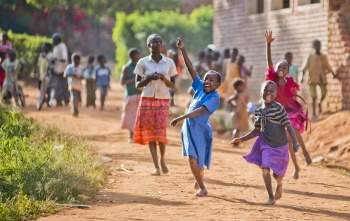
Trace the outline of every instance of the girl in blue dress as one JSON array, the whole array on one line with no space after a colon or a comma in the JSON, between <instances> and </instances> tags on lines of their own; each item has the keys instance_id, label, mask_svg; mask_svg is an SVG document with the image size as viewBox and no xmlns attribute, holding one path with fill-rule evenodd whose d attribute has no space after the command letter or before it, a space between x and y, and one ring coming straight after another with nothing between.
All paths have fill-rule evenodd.
<instances>
[{"instance_id":1,"label":"girl in blue dress","mask_svg":"<svg viewBox=\"0 0 350 221\"><path fill-rule=\"evenodd\" d=\"M182 52L185 63L193 80L192 86L194 93L188 112L184 115L174 119L171 123L172 127L181 121L185 119L182 129L181 135L183 156L189 156L189 161L191 170L196 180L194 189L199 190L196 194L196 196L205 196L209 194L205 187L203 182L204 172L204 165L209 169L210 165L212 149L212 129L209 120L210 115L219 108L220 98L218 92L215 90L221 85L221 74L211 70L204 75L204 81L201 80L192 65L181 39L178 39L177 46Z\"/></svg>"}]
</instances>

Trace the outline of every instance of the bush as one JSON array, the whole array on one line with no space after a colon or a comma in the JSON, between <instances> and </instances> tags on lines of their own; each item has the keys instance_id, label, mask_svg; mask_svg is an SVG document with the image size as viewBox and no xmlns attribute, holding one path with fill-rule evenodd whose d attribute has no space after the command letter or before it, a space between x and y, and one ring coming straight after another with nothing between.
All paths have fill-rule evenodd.
<instances>
[{"instance_id":1,"label":"bush","mask_svg":"<svg viewBox=\"0 0 350 221\"><path fill-rule=\"evenodd\" d=\"M1 192L0 197L0 217L15 217L16 214L22 217L34 217L44 212L48 212L55 209L54 202L65 203L81 202L93 198L102 186L105 176L102 164L90 150L88 145L81 140L69 135L63 134L55 128L48 128L38 125L34 120L24 118L22 114L10 111L0 108L0 155L0 188ZM10 218L6 220L15 220Z\"/></svg>"},{"instance_id":2,"label":"bush","mask_svg":"<svg viewBox=\"0 0 350 221\"><path fill-rule=\"evenodd\" d=\"M116 25L113 31L113 40L117 47L116 52L116 59L117 63L115 71L119 77L121 68L128 61L127 50L130 48L135 47L140 48L144 56L150 53L149 52L146 42L146 38L151 34L156 33L161 35L164 42L168 43L171 39L177 39L177 37L181 37L187 45L188 51L194 53L204 49L208 44L212 43L212 33L213 11L212 6L202 6L196 9L189 15L180 13L173 11L161 11L147 12L143 14L136 12L128 15L123 12L116 12Z\"/></svg>"},{"instance_id":3,"label":"bush","mask_svg":"<svg viewBox=\"0 0 350 221\"><path fill-rule=\"evenodd\" d=\"M53 41L49 38L45 37L36 35L37 36L33 36L25 34L19 34L13 33L10 29L7 33L12 44L13 48L17 55L17 59L24 60L28 63L24 66L23 72L19 74L21 78L29 78L31 73L36 69L38 57L41 50L42 44L46 42L51 42Z\"/></svg>"}]
</instances>

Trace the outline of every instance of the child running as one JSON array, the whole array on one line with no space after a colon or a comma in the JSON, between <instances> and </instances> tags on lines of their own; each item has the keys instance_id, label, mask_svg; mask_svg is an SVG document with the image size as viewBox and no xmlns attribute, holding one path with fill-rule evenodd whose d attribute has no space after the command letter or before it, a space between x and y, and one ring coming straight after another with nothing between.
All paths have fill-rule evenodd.
<instances>
[{"instance_id":1,"label":"child running","mask_svg":"<svg viewBox=\"0 0 350 221\"><path fill-rule=\"evenodd\" d=\"M100 91L100 106L101 104L100 110L104 110L104 107L105 99L107 95L108 89L110 85L110 79L111 71L109 67L107 66L106 65L107 61L106 57L102 54L100 54L99 56L98 54L97 60L99 64L95 67L94 71L95 77L95 84L96 88Z\"/></svg>"},{"instance_id":2,"label":"child running","mask_svg":"<svg viewBox=\"0 0 350 221\"><path fill-rule=\"evenodd\" d=\"M49 60L52 59L53 55L51 52L52 46L50 43L44 43L42 49L42 51L39 56L37 65L39 70L39 80L38 84L40 92L40 93L37 104L37 110L40 110L44 102L48 102L47 103L49 107L50 94L49 81L49 76L47 75L47 71L49 64Z\"/></svg>"},{"instance_id":3,"label":"child running","mask_svg":"<svg viewBox=\"0 0 350 221\"><path fill-rule=\"evenodd\" d=\"M83 73L83 78L85 79L86 83L86 107L93 106L95 109L96 107L95 102L96 98L95 89L94 70L94 61L95 59L93 55L89 55L88 58L88 62Z\"/></svg>"},{"instance_id":4,"label":"child running","mask_svg":"<svg viewBox=\"0 0 350 221\"><path fill-rule=\"evenodd\" d=\"M203 182L204 172L204 165L209 169L210 165L212 149L212 129L209 120L210 115L219 108L220 98L218 92L215 90L221 85L221 74L211 70L204 75L204 81L202 81L194 69L185 49L184 44L179 37L177 44L178 48L182 51L185 63L193 80L192 87L194 91L194 95L189 108L188 113L175 119L170 124L174 126L184 119L185 121L182 127L182 134L181 132L183 156L189 156L189 161L191 170L196 180L194 188L199 191L194 195L199 197L208 195L208 192L205 187Z\"/></svg>"},{"instance_id":5,"label":"child running","mask_svg":"<svg viewBox=\"0 0 350 221\"><path fill-rule=\"evenodd\" d=\"M266 80L274 81L277 85L277 96L275 100L282 105L285 109L287 113L299 143L300 143L307 165L312 163L311 159L301 135L305 131L307 127L308 117L303 111L302 105L295 99L296 91L300 90L300 86L296 83L292 77L286 77L289 73L289 66L287 61L281 61L277 63L275 72L271 57L271 43L276 39L272 37L272 31L270 30L265 31L267 60L268 66L266 74ZM293 150L291 141L289 138L289 149L290 153L295 169L293 176L294 179L298 179L300 170L295 154L292 150Z\"/></svg>"},{"instance_id":6,"label":"child running","mask_svg":"<svg viewBox=\"0 0 350 221\"><path fill-rule=\"evenodd\" d=\"M231 106L234 111L232 118L232 123L231 128L232 126L234 138L237 138L241 136L241 134L240 136L241 131L248 131L249 129L249 112L248 112L246 99L245 99L243 94L245 90L246 86L245 81L242 79L238 79L234 81L233 86L236 91L236 93L229 97L226 101L229 106ZM232 103L234 102L235 104Z\"/></svg>"},{"instance_id":7,"label":"child running","mask_svg":"<svg viewBox=\"0 0 350 221\"><path fill-rule=\"evenodd\" d=\"M258 138L255 142L250 153L244 156L247 162L258 165L262 170L263 178L269 197L268 201L264 204L269 205L273 205L276 201L282 197L282 181L288 166L289 159L288 148L288 137L285 129L286 127L292 139L294 151L297 151L299 147L293 128L291 125L286 112L282 105L281 105L275 101L277 89L276 83L272 81L266 81L263 85L261 93L265 105L255 111L255 129L243 137L233 139L230 144L238 145L243 142L258 136ZM270 168L273 172L273 176L277 182L277 186L275 194L273 193L270 172Z\"/></svg>"},{"instance_id":8,"label":"child running","mask_svg":"<svg viewBox=\"0 0 350 221\"><path fill-rule=\"evenodd\" d=\"M73 52L72 57L72 64L69 64L66 68L64 72L64 77L67 78L72 103L71 106L71 112L76 118L78 115L78 106L81 101L81 94L82 86L81 82L82 76L82 72L83 68L80 64L80 60L81 58L79 54Z\"/></svg>"}]
</instances>

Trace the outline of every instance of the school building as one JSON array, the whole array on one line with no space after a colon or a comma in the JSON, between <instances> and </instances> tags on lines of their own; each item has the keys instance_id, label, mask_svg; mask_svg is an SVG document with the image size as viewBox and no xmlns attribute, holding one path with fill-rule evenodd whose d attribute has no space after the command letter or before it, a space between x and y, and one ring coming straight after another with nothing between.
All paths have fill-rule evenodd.
<instances>
[{"instance_id":1,"label":"school building","mask_svg":"<svg viewBox=\"0 0 350 221\"><path fill-rule=\"evenodd\" d=\"M350 109L350 34L350 0L215 0L213 3L215 13L214 18L214 30L213 32L214 44L221 50L228 47L231 48L235 47L239 49L239 54L245 55L246 61L246 66L254 65L253 74L248 81L249 93L253 101L256 101L259 97L260 86L264 79L264 74L266 67L264 29L272 29L274 36L278 38L272 43L272 56L274 64L284 58L284 54L288 51L292 52L294 56L294 62L301 68L302 64L309 54L313 52L312 47L312 40L319 39L322 44L321 52L327 55L334 72L338 74L340 81L336 79L332 79L331 75L328 76L328 91L327 100L323 109L334 111L344 109ZM308 93L307 76L302 86L302 95L310 102Z\"/></svg>"}]
</instances>

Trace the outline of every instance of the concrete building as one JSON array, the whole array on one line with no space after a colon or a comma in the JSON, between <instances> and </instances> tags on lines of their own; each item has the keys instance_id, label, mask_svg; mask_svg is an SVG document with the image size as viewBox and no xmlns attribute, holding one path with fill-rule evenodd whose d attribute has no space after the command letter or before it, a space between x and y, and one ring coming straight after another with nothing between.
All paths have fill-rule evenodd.
<instances>
[{"instance_id":1,"label":"concrete building","mask_svg":"<svg viewBox=\"0 0 350 221\"><path fill-rule=\"evenodd\" d=\"M256 101L259 97L260 86L264 79L264 74L266 66L265 49L265 39L263 34L265 29L271 29L277 38L272 45L272 55L274 64L283 59L286 52L291 51L294 55L294 63L301 67L308 54L313 53L312 44L313 39L319 39L322 43L322 52L327 55L334 72L338 73L340 80L331 78L329 74L327 101L324 108L332 111L350 108L350 76L349 72L350 64L349 56L350 50L350 0L215 0L213 3L215 13L214 18L214 31L213 35L215 45L222 50L227 47L231 48L235 47L239 49L239 53L244 55L246 59L246 66L254 65L252 78L250 78L248 83L250 88L249 92L252 99ZM302 95L310 101L308 93L307 77L302 86L303 90Z\"/></svg>"}]
</instances>

